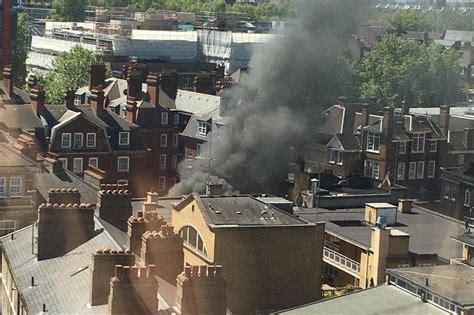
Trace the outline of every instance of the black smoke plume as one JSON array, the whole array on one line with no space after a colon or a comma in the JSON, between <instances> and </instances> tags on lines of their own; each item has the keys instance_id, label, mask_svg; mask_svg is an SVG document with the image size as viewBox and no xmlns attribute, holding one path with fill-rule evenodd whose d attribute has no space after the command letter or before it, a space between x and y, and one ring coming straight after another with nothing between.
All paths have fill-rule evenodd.
<instances>
[{"instance_id":1,"label":"black smoke plume","mask_svg":"<svg viewBox=\"0 0 474 315\"><path fill-rule=\"evenodd\" d=\"M288 22L286 30L255 52L250 64L248 75L243 77L241 84L227 91L228 104L225 127L213 131L211 164L209 168L209 142L203 149L203 157L192 162L184 161L179 166L181 182L170 190L170 195L186 194L194 191L203 193L207 181L223 183L226 192L257 193L277 193L287 176L289 163L313 141L312 128L318 123L317 114L330 105L341 92L342 86L341 77L344 70L340 65L340 57L347 52L348 42L355 30L357 23L368 7L366 2L357 0L313 0L300 3L298 17Z\"/></svg>"}]
</instances>

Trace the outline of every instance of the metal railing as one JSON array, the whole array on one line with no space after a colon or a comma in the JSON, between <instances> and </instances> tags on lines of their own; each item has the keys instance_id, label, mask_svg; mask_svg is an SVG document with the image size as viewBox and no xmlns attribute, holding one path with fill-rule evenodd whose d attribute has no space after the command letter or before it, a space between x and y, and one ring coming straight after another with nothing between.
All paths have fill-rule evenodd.
<instances>
[{"instance_id":1,"label":"metal railing","mask_svg":"<svg viewBox=\"0 0 474 315\"><path fill-rule=\"evenodd\" d=\"M323 259L325 262L330 264L356 277L360 277L360 263L349 258L325 246L324 245L323 252Z\"/></svg>"}]
</instances>

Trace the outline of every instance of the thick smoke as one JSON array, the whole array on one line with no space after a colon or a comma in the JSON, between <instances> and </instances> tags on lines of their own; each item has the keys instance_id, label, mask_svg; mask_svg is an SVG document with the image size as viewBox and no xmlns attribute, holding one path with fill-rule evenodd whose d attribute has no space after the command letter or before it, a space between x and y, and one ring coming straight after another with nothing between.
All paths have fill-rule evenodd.
<instances>
[{"instance_id":1,"label":"thick smoke","mask_svg":"<svg viewBox=\"0 0 474 315\"><path fill-rule=\"evenodd\" d=\"M312 129L317 123L317 113L331 104L341 91L340 74L338 64L340 56L346 52L348 40L354 32L358 19L367 7L363 1L335 0L312 0L301 3L298 18L289 22L286 31L254 53L249 72L242 80L241 84L227 91L228 107L225 117L225 126L212 133L212 161L209 169L209 142L202 150L206 156L193 162L185 161L178 166L182 181L170 191L170 195L184 194L193 191L203 193L207 181L223 183L226 192L239 191L245 193L277 193L287 175L289 163L313 140Z\"/></svg>"}]
</instances>

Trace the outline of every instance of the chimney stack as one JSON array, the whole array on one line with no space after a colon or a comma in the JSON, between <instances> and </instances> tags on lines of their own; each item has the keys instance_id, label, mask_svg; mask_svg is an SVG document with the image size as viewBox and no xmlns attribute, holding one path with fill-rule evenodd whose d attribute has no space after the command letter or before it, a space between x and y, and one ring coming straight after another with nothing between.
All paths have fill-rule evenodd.
<instances>
[{"instance_id":1,"label":"chimney stack","mask_svg":"<svg viewBox=\"0 0 474 315\"><path fill-rule=\"evenodd\" d=\"M450 107L445 105L441 105L443 106L440 106L440 124L439 124L441 131L445 134L443 135L448 136L449 127L450 119Z\"/></svg>"},{"instance_id":2,"label":"chimney stack","mask_svg":"<svg viewBox=\"0 0 474 315\"><path fill-rule=\"evenodd\" d=\"M392 107L385 107L384 110L383 122L383 126L384 136L387 137L388 141L392 140L391 139L393 129L394 119L394 108Z\"/></svg>"},{"instance_id":3,"label":"chimney stack","mask_svg":"<svg viewBox=\"0 0 474 315\"><path fill-rule=\"evenodd\" d=\"M215 184L207 183L206 186L206 196L213 196L222 195L223 193L223 185L221 184Z\"/></svg>"},{"instance_id":4,"label":"chimney stack","mask_svg":"<svg viewBox=\"0 0 474 315\"><path fill-rule=\"evenodd\" d=\"M123 231L127 231L127 220L132 214L131 195L127 189L127 185L102 185L98 195L99 199L99 217Z\"/></svg>"},{"instance_id":5,"label":"chimney stack","mask_svg":"<svg viewBox=\"0 0 474 315\"><path fill-rule=\"evenodd\" d=\"M133 253L138 256L141 256L142 249L142 238L143 234L147 231L160 231L162 226L167 224L163 217L158 215L158 213L154 212L147 212L144 217L142 212L138 212L139 217L131 216L127 222L128 228L127 232L129 239L130 248Z\"/></svg>"},{"instance_id":6,"label":"chimney stack","mask_svg":"<svg viewBox=\"0 0 474 315\"><path fill-rule=\"evenodd\" d=\"M7 93L9 97L12 97L13 93L14 83L14 79L11 65L7 65L3 70L3 75L4 85L6 89L6 95Z\"/></svg>"},{"instance_id":7,"label":"chimney stack","mask_svg":"<svg viewBox=\"0 0 474 315\"><path fill-rule=\"evenodd\" d=\"M145 262L145 264L153 264L159 266L159 267L156 271L159 276L172 284L176 279L177 275L183 270L184 262L183 239L176 233L174 233L172 225L161 225L161 231L145 232L142 237L141 257Z\"/></svg>"},{"instance_id":8,"label":"chimney stack","mask_svg":"<svg viewBox=\"0 0 474 315\"><path fill-rule=\"evenodd\" d=\"M370 114L369 109L370 105L366 103L362 104L361 116L362 118L362 125L361 127L367 126L369 123Z\"/></svg>"},{"instance_id":9,"label":"chimney stack","mask_svg":"<svg viewBox=\"0 0 474 315\"><path fill-rule=\"evenodd\" d=\"M72 89L67 89L65 92L65 104L66 108L70 110L76 110L74 102L75 100L75 91Z\"/></svg>"},{"instance_id":10,"label":"chimney stack","mask_svg":"<svg viewBox=\"0 0 474 315\"><path fill-rule=\"evenodd\" d=\"M130 122L131 123L136 124L137 122L137 104L134 97L127 97L126 108L126 120Z\"/></svg>"},{"instance_id":11,"label":"chimney stack","mask_svg":"<svg viewBox=\"0 0 474 315\"><path fill-rule=\"evenodd\" d=\"M355 114L355 108L351 106L353 105L351 104L346 104L344 107L344 113L342 125L342 134L347 135L352 135L354 134Z\"/></svg>"},{"instance_id":12,"label":"chimney stack","mask_svg":"<svg viewBox=\"0 0 474 315\"><path fill-rule=\"evenodd\" d=\"M45 106L45 93L42 85L35 85L30 91L30 97L32 106L37 116L39 117L44 110Z\"/></svg>"},{"instance_id":13,"label":"chimney stack","mask_svg":"<svg viewBox=\"0 0 474 315\"><path fill-rule=\"evenodd\" d=\"M104 102L104 93L102 87L103 86L96 86L92 88L90 97L89 98L91 107L96 113L98 115L105 111Z\"/></svg>"},{"instance_id":14,"label":"chimney stack","mask_svg":"<svg viewBox=\"0 0 474 315\"><path fill-rule=\"evenodd\" d=\"M176 99L178 86L178 75L176 69L163 69L161 74L160 77L160 82L161 90L169 97L174 100Z\"/></svg>"},{"instance_id":15,"label":"chimney stack","mask_svg":"<svg viewBox=\"0 0 474 315\"><path fill-rule=\"evenodd\" d=\"M127 95L129 97L137 98L142 92L142 84L146 81L148 73L145 64L133 63L128 66L127 81L128 84Z\"/></svg>"},{"instance_id":16,"label":"chimney stack","mask_svg":"<svg viewBox=\"0 0 474 315\"><path fill-rule=\"evenodd\" d=\"M39 214L38 219L38 227L37 254L38 260L42 260L59 257L64 255L75 248L83 244L93 237L94 233L94 216L95 206L88 204L71 203L76 201L76 193L72 192L60 192L66 195L60 197L68 200L67 194L70 194L70 203L55 204L49 203L40 205L38 210Z\"/></svg>"},{"instance_id":17,"label":"chimney stack","mask_svg":"<svg viewBox=\"0 0 474 315\"><path fill-rule=\"evenodd\" d=\"M115 265L115 275L110 282L110 292L108 304L108 314L113 315L138 314L157 314L158 306L158 284L154 275L156 269L154 265L150 265L146 267L129 266Z\"/></svg>"},{"instance_id":18,"label":"chimney stack","mask_svg":"<svg viewBox=\"0 0 474 315\"><path fill-rule=\"evenodd\" d=\"M412 213L412 207L413 201L408 199L399 199L398 206L398 211L399 211L403 213Z\"/></svg>"},{"instance_id":19,"label":"chimney stack","mask_svg":"<svg viewBox=\"0 0 474 315\"><path fill-rule=\"evenodd\" d=\"M27 85L30 90L36 85L38 84L38 82L37 78L35 74L30 74L27 81Z\"/></svg>"},{"instance_id":20,"label":"chimney stack","mask_svg":"<svg viewBox=\"0 0 474 315\"><path fill-rule=\"evenodd\" d=\"M215 77L212 76L208 73L198 73L195 77L193 83L194 88L194 92L202 93L206 94L215 95L216 93L216 82Z\"/></svg>"},{"instance_id":21,"label":"chimney stack","mask_svg":"<svg viewBox=\"0 0 474 315\"><path fill-rule=\"evenodd\" d=\"M55 159L47 157L43 160L43 164L46 169L51 173L55 174L61 171L62 171L63 168L61 162Z\"/></svg>"},{"instance_id":22,"label":"chimney stack","mask_svg":"<svg viewBox=\"0 0 474 315\"><path fill-rule=\"evenodd\" d=\"M92 64L89 71L89 88L91 91L94 87L99 86L105 86L105 81L106 69L105 64Z\"/></svg>"},{"instance_id":23,"label":"chimney stack","mask_svg":"<svg viewBox=\"0 0 474 315\"><path fill-rule=\"evenodd\" d=\"M176 305L180 310L182 315L202 314L211 315L225 315L227 307L226 286L226 282L222 274L222 266L219 265L215 266L186 266L184 272L177 277Z\"/></svg>"},{"instance_id":24,"label":"chimney stack","mask_svg":"<svg viewBox=\"0 0 474 315\"><path fill-rule=\"evenodd\" d=\"M93 254L92 280L91 297L91 306L107 304L110 291L110 280L114 275L116 265L135 265L135 256L128 249L127 251L111 249L98 249L95 254Z\"/></svg>"},{"instance_id":25,"label":"chimney stack","mask_svg":"<svg viewBox=\"0 0 474 315\"><path fill-rule=\"evenodd\" d=\"M51 188L48 193L48 199L49 203L56 204L80 204L81 196L78 190L76 189L65 189L67 188L57 189Z\"/></svg>"},{"instance_id":26,"label":"chimney stack","mask_svg":"<svg viewBox=\"0 0 474 315\"><path fill-rule=\"evenodd\" d=\"M159 76L155 73L150 73L147 78L147 91L150 97L150 103L154 105L157 109L159 106L159 92L160 88L159 81Z\"/></svg>"}]
</instances>

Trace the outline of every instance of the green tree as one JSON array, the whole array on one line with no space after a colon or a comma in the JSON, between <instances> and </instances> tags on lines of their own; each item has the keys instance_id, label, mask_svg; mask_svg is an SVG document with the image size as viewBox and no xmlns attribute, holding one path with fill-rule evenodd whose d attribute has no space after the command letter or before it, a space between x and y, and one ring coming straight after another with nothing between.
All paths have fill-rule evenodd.
<instances>
[{"instance_id":1,"label":"green tree","mask_svg":"<svg viewBox=\"0 0 474 315\"><path fill-rule=\"evenodd\" d=\"M404 98L414 106L420 105L429 106L439 105L457 100L462 81L459 57L456 52L450 49L443 49L435 46L427 48L414 41L403 39L394 35L385 37L375 44L374 49L366 55L358 67L358 74L360 81L360 96L361 100L367 100L374 96L380 99L383 105L398 106Z\"/></svg>"},{"instance_id":2,"label":"green tree","mask_svg":"<svg viewBox=\"0 0 474 315\"><path fill-rule=\"evenodd\" d=\"M72 21L76 22L83 21L85 16L85 8L88 0L54 0L53 5L54 12L53 17L55 20L66 21Z\"/></svg>"},{"instance_id":3,"label":"green tree","mask_svg":"<svg viewBox=\"0 0 474 315\"><path fill-rule=\"evenodd\" d=\"M88 82L90 66L98 60L94 53L78 45L76 45L68 52L60 54L53 62L53 69L44 78L46 97L47 103L52 104L62 103L64 100L64 91L68 88L77 89L86 85Z\"/></svg>"},{"instance_id":4,"label":"green tree","mask_svg":"<svg viewBox=\"0 0 474 315\"><path fill-rule=\"evenodd\" d=\"M17 21L17 30L16 45L14 50L12 64L14 71L14 75L15 85L20 87L24 87L27 74L26 62L29 48L29 41L31 32L28 26L28 23L30 19L29 15L25 13L19 13Z\"/></svg>"}]
</instances>

